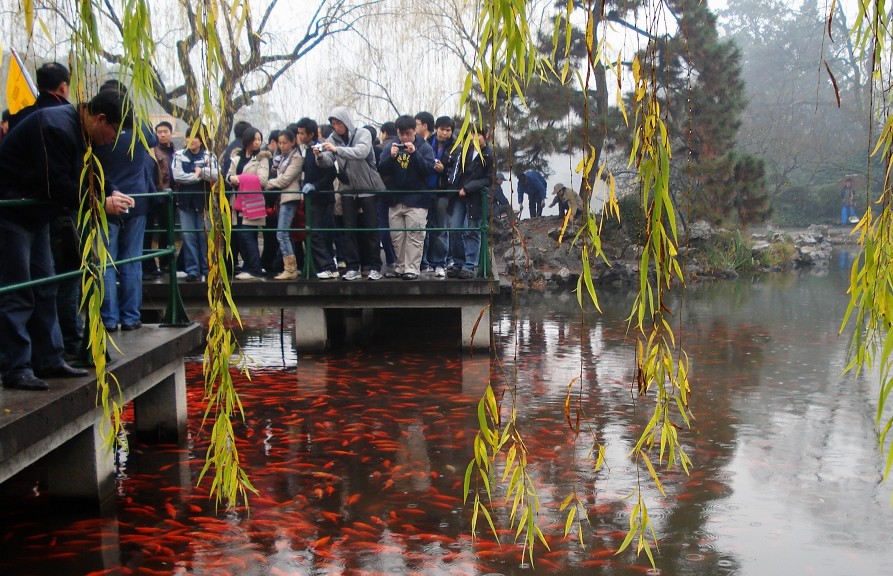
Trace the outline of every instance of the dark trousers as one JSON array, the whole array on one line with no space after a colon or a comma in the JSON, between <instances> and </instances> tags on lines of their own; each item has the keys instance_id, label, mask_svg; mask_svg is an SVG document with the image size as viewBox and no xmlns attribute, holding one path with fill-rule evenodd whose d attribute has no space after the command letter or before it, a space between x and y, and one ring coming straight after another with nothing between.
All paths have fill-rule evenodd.
<instances>
[{"instance_id":1,"label":"dark trousers","mask_svg":"<svg viewBox=\"0 0 893 576\"><path fill-rule=\"evenodd\" d=\"M377 210L377 202L375 196L359 197L343 193L342 198L342 211L344 223L344 256L348 270L377 269L381 268L380 240L378 232L351 232L350 230L358 228L365 228L374 229L378 227Z\"/></svg>"},{"instance_id":2,"label":"dark trousers","mask_svg":"<svg viewBox=\"0 0 893 576\"><path fill-rule=\"evenodd\" d=\"M544 199L537 197L529 196L529 209L531 218L534 217L541 217L542 215L544 204Z\"/></svg>"},{"instance_id":3,"label":"dark trousers","mask_svg":"<svg viewBox=\"0 0 893 576\"><path fill-rule=\"evenodd\" d=\"M243 219L241 213L237 213L237 223L234 227L234 232L233 236L237 238L240 252L243 262L242 271L257 277L261 277L263 273L258 242L258 232L259 226L248 226L242 223Z\"/></svg>"},{"instance_id":4,"label":"dark trousers","mask_svg":"<svg viewBox=\"0 0 893 576\"><path fill-rule=\"evenodd\" d=\"M0 355L0 371L5 379L34 373L32 366L41 369L53 368L63 363L63 342L58 322L56 304L57 284L49 283L4 294L0 299L0 339L3 349ZM48 223L25 227L14 218L8 218L0 211L0 270L0 287L54 275Z\"/></svg>"},{"instance_id":5,"label":"dark trousers","mask_svg":"<svg viewBox=\"0 0 893 576\"><path fill-rule=\"evenodd\" d=\"M380 231L380 243L384 250L386 261L388 265L393 267L397 261L396 253L394 249L389 229ZM382 202L377 202L377 216L379 228L389 228L389 208Z\"/></svg>"},{"instance_id":6,"label":"dark trousers","mask_svg":"<svg viewBox=\"0 0 893 576\"><path fill-rule=\"evenodd\" d=\"M317 272L328 270L333 272L337 269L334 257L333 246L333 234L329 232L311 232L310 240L313 262ZM330 202L313 203L310 207L310 221L311 229L326 228L335 228L335 221L333 215L334 205Z\"/></svg>"},{"instance_id":7,"label":"dark trousers","mask_svg":"<svg viewBox=\"0 0 893 576\"><path fill-rule=\"evenodd\" d=\"M169 225L168 210L167 203L157 205L151 204L146 216L146 231L144 235L143 249L144 254L154 249L167 247L168 239L167 229ZM156 259L142 261L142 267L144 272L153 272L159 270ZM162 258L162 269L166 263L166 258ZM154 229L162 230L159 232L150 232ZM157 244L157 248L153 247L153 242Z\"/></svg>"}]
</instances>

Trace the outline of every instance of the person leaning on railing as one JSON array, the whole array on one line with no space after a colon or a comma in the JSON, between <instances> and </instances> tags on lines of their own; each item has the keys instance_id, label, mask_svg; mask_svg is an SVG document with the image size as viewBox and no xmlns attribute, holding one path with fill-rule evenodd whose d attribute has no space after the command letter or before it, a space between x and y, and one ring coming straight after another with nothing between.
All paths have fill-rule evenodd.
<instances>
[{"instance_id":1,"label":"person leaning on railing","mask_svg":"<svg viewBox=\"0 0 893 576\"><path fill-rule=\"evenodd\" d=\"M75 210L79 207L82 193L81 178L87 147L108 144L114 141L122 122L128 122L121 95L116 90L98 93L90 102L75 107L63 106L39 110L25 118L0 144L0 200L25 199L45 201L26 205L0 206L0 288L54 276L49 236L49 223L57 211L49 201ZM57 287L53 282L15 290L0 296L0 341L4 345L0 358L0 372L4 387L28 390L46 390L50 387L42 378L85 377L88 371L68 366L63 357L63 346L55 304ZM112 193L105 198L105 211L110 215L119 215L135 205L134 199L122 193Z\"/></svg>"}]
</instances>

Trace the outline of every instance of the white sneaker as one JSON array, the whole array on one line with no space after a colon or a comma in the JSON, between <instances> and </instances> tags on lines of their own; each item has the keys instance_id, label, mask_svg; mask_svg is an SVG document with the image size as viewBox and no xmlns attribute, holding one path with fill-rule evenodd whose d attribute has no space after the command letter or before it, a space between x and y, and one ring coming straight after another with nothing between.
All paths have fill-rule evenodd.
<instances>
[{"instance_id":1,"label":"white sneaker","mask_svg":"<svg viewBox=\"0 0 893 576\"><path fill-rule=\"evenodd\" d=\"M186 278L186 277L188 274L184 271L177 271L176 273L176 277L180 279Z\"/></svg>"},{"instance_id":2,"label":"white sneaker","mask_svg":"<svg viewBox=\"0 0 893 576\"><path fill-rule=\"evenodd\" d=\"M322 280L335 279L339 278L340 274L336 271L322 271L316 274L318 279Z\"/></svg>"},{"instance_id":3,"label":"white sneaker","mask_svg":"<svg viewBox=\"0 0 893 576\"><path fill-rule=\"evenodd\" d=\"M235 276L235 279L240 280L256 280L257 278L253 275L247 272L243 271Z\"/></svg>"},{"instance_id":4,"label":"white sneaker","mask_svg":"<svg viewBox=\"0 0 893 576\"><path fill-rule=\"evenodd\" d=\"M434 275L437 278L444 278L446 277L446 273L444 268L440 266L439 266L435 268Z\"/></svg>"},{"instance_id":5,"label":"white sneaker","mask_svg":"<svg viewBox=\"0 0 893 576\"><path fill-rule=\"evenodd\" d=\"M362 278L362 276L360 272L356 270L351 270L342 275L342 279L346 281L351 281L358 280Z\"/></svg>"},{"instance_id":6,"label":"white sneaker","mask_svg":"<svg viewBox=\"0 0 893 576\"><path fill-rule=\"evenodd\" d=\"M421 270L422 273L430 273L435 272L435 269L429 265L428 265Z\"/></svg>"},{"instance_id":7,"label":"white sneaker","mask_svg":"<svg viewBox=\"0 0 893 576\"><path fill-rule=\"evenodd\" d=\"M372 281L376 280L380 280L382 277L381 273L377 270L374 269L369 271L368 276L368 280Z\"/></svg>"}]
</instances>

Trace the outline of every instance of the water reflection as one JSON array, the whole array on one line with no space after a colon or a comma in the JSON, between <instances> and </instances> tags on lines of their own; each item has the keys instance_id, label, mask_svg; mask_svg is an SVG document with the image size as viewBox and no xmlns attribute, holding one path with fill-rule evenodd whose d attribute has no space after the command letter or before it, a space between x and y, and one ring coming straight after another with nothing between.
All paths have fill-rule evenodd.
<instances>
[{"instance_id":1,"label":"water reflection","mask_svg":"<svg viewBox=\"0 0 893 576\"><path fill-rule=\"evenodd\" d=\"M196 488L211 425L201 426L199 364L189 363L190 440L186 446L134 446L121 460L117 495L110 515L60 510L45 495L39 466L1 487L0 573L55 574L621 574L648 573L647 562L631 554L613 555L625 535L636 471L626 457L650 407L635 398L632 342L625 319L632 301L628 294L601 294L603 314L579 310L572 295L530 299L517 313L505 304L493 313L498 350L494 358L459 356L442 327L455 320L446 316L414 333L401 317L376 341L356 350L319 357L298 357L291 349L289 331L276 309L247 314L240 338L249 357L262 368L240 383L247 420L238 426L240 452L259 494L251 498L251 508L218 513L207 498L208 480ZM673 470L664 475L665 499L652 488L645 488L660 544L656 573L671 575L892 573L890 486L880 484L881 461L873 428L875 386L866 378L841 377L848 342L837 337L846 284L836 268L824 275L778 276L759 282L740 281L693 287L679 298L678 335L692 358L694 428L683 435L695 468L689 476ZM483 532L476 541L468 533L470 516L462 501L462 479L476 428L476 403L489 379L507 401L514 397L543 507L539 520L552 550L539 549L535 567L525 566L507 528L509 510L501 504L506 490L498 488L494 512L503 546ZM584 525L585 548L573 539L563 540L564 514L557 507L573 489L582 497L591 525ZM565 424L564 403L569 385L585 424L576 442ZM591 469L594 442L607 445L607 467L597 474Z\"/></svg>"}]
</instances>

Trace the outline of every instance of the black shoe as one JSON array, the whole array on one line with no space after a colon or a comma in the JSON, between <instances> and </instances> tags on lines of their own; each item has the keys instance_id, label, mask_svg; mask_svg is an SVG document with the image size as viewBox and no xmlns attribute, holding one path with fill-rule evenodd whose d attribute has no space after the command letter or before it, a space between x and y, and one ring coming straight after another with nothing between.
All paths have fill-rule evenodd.
<instances>
[{"instance_id":1,"label":"black shoe","mask_svg":"<svg viewBox=\"0 0 893 576\"><path fill-rule=\"evenodd\" d=\"M466 280L475 278L475 272L471 270L464 269L459 271L456 277L460 279ZM123 330L123 325L122 328Z\"/></svg>"},{"instance_id":2,"label":"black shoe","mask_svg":"<svg viewBox=\"0 0 893 576\"><path fill-rule=\"evenodd\" d=\"M188 274L186 277L186 282L194 283L200 281L200 277L198 275L192 274Z\"/></svg>"},{"instance_id":3,"label":"black shoe","mask_svg":"<svg viewBox=\"0 0 893 576\"><path fill-rule=\"evenodd\" d=\"M32 374L28 374L9 378L4 378L3 383L4 388L34 391L44 391L49 390L48 384L44 381Z\"/></svg>"},{"instance_id":4,"label":"black shoe","mask_svg":"<svg viewBox=\"0 0 893 576\"><path fill-rule=\"evenodd\" d=\"M124 331L132 331L140 329L142 326L141 322L137 321L136 323L132 324L122 324L121 326L121 330Z\"/></svg>"},{"instance_id":5,"label":"black shoe","mask_svg":"<svg viewBox=\"0 0 893 576\"><path fill-rule=\"evenodd\" d=\"M460 269L449 267L446 272L448 278L457 278L460 272Z\"/></svg>"},{"instance_id":6,"label":"black shoe","mask_svg":"<svg viewBox=\"0 0 893 576\"><path fill-rule=\"evenodd\" d=\"M56 367L35 371L37 376L40 378L75 378L84 377L90 374L88 370L80 368L75 368L63 362L62 364Z\"/></svg>"},{"instance_id":7,"label":"black shoe","mask_svg":"<svg viewBox=\"0 0 893 576\"><path fill-rule=\"evenodd\" d=\"M418 279L418 274L409 272L403 274L403 280L407 280L409 281Z\"/></svg>"},{"instance_id":8,"label":"black shoe","mask_svg":"<svg viewBox=\"0 0 893 576\"><path fill-rule=\"evenodd\" d=\"M118 331L118 326L116 325L107 325L106 324L105 329L108 333L114 333Z\"/></svg>"}]
</instances>

